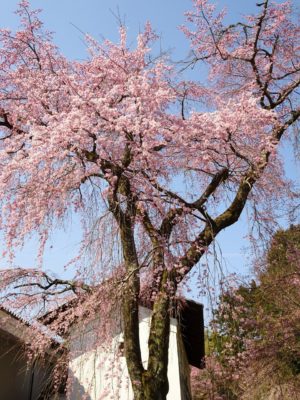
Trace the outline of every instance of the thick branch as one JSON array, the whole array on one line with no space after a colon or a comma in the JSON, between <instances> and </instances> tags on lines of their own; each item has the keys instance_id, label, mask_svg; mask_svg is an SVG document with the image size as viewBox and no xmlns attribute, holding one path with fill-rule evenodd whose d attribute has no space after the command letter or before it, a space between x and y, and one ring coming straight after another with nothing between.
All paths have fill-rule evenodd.
<instances>
[{"instance_id":1,"label":"thick branch","mask_svg":"<svg viewBox=\"0 0 300 400\"><path fill-rule=\"evenodd\" d=\"M190 204L190 206L199 209L203 206L210 196L214 193L221 183L225 181L228 177L229 172L227 168L223 168L223 169L215 174L212 180L205 190L203 194L194 202Z\"/></svg>"},{"instance_id":2,"label":"thick branch","mask_svg":"<svg viewBox=\"0 0 300 400\"><path fill-rule=\"evenodd\" d=\"M269 151L262 154L260 163L257 164L256 168L250 167L248 171L244 176L241 181L235 196L232 202L228 208L216 218L211 220L205 227L194 241L184 256L180 258L179 263L185 268L185 274L187 274L190 270L200 259L205 252L207 248L212 242L220 231L236 222L239 218L246 204L249 195L255 183L262 175L268 164L269 158L271 153ZM272 137L277 144L279 142L283 134L300 116L300 109L293 112L290 119L283 125L275 130ZM178 280L183 279L183 275L181 275Z\"/></svg>"},{"instance_id":3,"label":"thick branch","mask_svg":"<svg viewBox=\"0 0 300 400\"><path fill-rule=\"evenodd\" d=\"M47 292L50 289L55 288L59 286L65 286L65 291L70 290L71 290L76 294L79 288L89 293L92 291L91 287L88 285L81 282L74 281L70 280L54 279L45 274L43 274L43 278L45 278L47 282L46 284L43 284L39 282L30 282L21 284L14 286L14 289L22 288L23 287L37 287Z\"/></svg>"},{"instance_id":4,"label":"thick branch","mask_svg":"<svg viewBox=\"0 0 300 400\"><path fill-rule=\"evenodd\" d=\"M124 328L125 348L125 353L127 365L134 392L138 399L139 388L142 384L142 375L144 371L141 356L141 352L139 340L139 299L140 289L139 266L134 236L134 219L136 211L136 206L130 192L130 186L126 185L120 190L125 190L127 197L127 208L124 213L119 204L117 195L118 191L118 186L121 181L120 177L114 189L108 198L110 211L112 212L119 226L122 247L125 266L128 277L124 284L122 311Z\"/></svg>"}]
</instances>

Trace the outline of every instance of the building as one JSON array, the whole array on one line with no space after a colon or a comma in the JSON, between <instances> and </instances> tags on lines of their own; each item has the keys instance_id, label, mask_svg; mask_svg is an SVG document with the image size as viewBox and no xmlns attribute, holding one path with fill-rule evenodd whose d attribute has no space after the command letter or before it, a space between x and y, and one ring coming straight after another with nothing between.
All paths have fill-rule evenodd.
<instances>
[{"instance_id":1,"label":"building","mask_svg":"<svg viewBox=\"0 0 300 400\"><path fill-rule=\"evenodd\" d=\"M25 355L25 344L35 340L37 327L34 327L29 323L3 307L0 307L0 396L1 400L44 400L50 397L52 381L51 377L55 359L54 353L49 349L44 359L34 359L31 363ZM58 400L59 395L55 396Z\"/></svg>"},{"instance_id":2,"label":"building","mask_svg":"<svg viewBox=\"0 0 300 400\"><path fill-rule=\"evenodd\" d=\"M73 326L68 338L64 338L69 361L68 370L68 386L72 400L95 400L104 399L131 400L133 395L126 365L126 361L122 351L124 347L121 328L112 333L112 340L109 345L97 342L97 331L102 328L100 319L87 323L84 327ZM54 359L50 349L45 358L46 362L41 363L37 361L28 365L24 355L24 344L30 337L34 337L34 328L5 309L1 309L0 318L0 370L1 400L26 400L63 399L63 388L59 388L61 393L54 396L51 387L51 381ZM204 355L204 339L203 306L191 301L186 301L179 318L171 318L169 349L168 375L170 388L167 400L191 400L189 377L190 370L189 365L201 368ZM140 340L143 364L147 365L147 342L149 333L151 317L151 310L145 307L140 306Z\"/></svg>"}]
</instances>

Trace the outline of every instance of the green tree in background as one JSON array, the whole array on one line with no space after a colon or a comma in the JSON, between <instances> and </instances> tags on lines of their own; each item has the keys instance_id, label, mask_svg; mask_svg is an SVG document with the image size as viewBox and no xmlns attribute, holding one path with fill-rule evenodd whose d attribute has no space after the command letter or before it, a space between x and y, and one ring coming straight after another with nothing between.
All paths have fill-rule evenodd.
<instances>
[{"instance_id":1,"label":"green tree in background","mask_svg":"<svg viewBox=\"0 0 300 400\"><path fill-rule=\"evenodd\" d=\"M207 369L194 378L195 394L195 399L225 399L229 400L242 399L285 399L298 398L300 394L300 226L292 226L287 230L280 230L274 236L271 242L264 262L257 265L257 284L254 280L233 290L229 290L221 296L219 306L214 312L213 329L209 334L209 354L207 358Z\"/></svg>"}]
</instances>

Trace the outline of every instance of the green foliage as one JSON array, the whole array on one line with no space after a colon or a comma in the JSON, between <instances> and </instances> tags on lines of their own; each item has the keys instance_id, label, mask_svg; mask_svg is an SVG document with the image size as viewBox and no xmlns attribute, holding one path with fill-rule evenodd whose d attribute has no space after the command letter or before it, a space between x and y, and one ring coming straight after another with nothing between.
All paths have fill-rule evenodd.
<instances>
[{"instance_id":1,"label":"green foliage","mask_svg":"<svg viewBox=\"0 0 300 400\"><path fill-rule=\"evenodd\" d=\"M198 399L222 399L231 400L248 398L246 394L247 388L257 388L257 399L263 399L268 392L277 385L287 385L287 392L290 396L290 384L296 392L300 394L300 240L300 226L292 226L287 231L281 230L276 233L271 241L264 265L259 267L257 275L257 283L253 280L247 284L241 285L235 290L229 290L221 296L218 307L214 312L213 328L206 337L209 345L207 371L200 375L200 379L210 380L210 389L214 388L210 397L206 397L202 387L202 394Z\"/></svg>"}]
</instances>

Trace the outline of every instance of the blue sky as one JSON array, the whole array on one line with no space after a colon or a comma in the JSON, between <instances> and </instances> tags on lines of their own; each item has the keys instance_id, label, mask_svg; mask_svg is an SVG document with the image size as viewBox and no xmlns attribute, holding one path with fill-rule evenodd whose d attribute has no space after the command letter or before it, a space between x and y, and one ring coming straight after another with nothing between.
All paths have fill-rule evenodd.
<instances>
[{"instance_id":1,"label":"blue sky","mask_svg":"<svg viewBox=\"0 0 300 400\"><path fill-rule=\"evenodd\" d=\"M98 38L104 37L114 40L118 39L118 25L114 14L120 14L121 18L125 18L125 23L128 28L130 38L134 39L139 31L144 25L146 21L150 21L157 32L162 38L162 45L164 50L173 49L174 55L185 56L188 50L188 44L183 35L178 29L179 25L184 23L184 12L191 8L191 0L153 0L149 1L143 0L31 0L33 8L43 8L43 20L49 30L56 32L55 40L66 56L73 58L81 58L85 56L85 47L82 41L82 36L78 29L89 33ZM1 0L0 27L16 27L18 20L13 13L18 3L16 0ZM223 7L228 5L228 18L232 19L241 13L245 13L254 9L255 0L232 1L224 0L218 2Z\"/></svg>"},{"instance_id":2,"label":"blue sky","mask_svg":"<svg viewBox=\"0 0 300 400\"><path fill-rule=\"evenodd\" d=\"M35 8L43 8L42 18L47 28L55 33L55 42L66 56L73 59L82 59L86 57L85 46L81 31L86 32L100 39L104 37L114 41L118 40L118 23L114 15L119 14L127 26L130 41L134 41L136 35L148 19L161 38L161 46L163 50L171 50L173 60L182 60L188 55L189 46L178 26L184 23L184 11L191 9L191 1L187 0L59 0L32 0L31 4ZM247 273L246 265L248 261L245 248L249 245L243 238L247 233L246 218L220 235L218 241L229 270ZM78 222L75 217L67 231L58 230L47 247L45 258L46 267L58 271L60 266L64 265L72 254L76 251L79 239L79 227ZM250 13L255 10L255 4L258 0L222 0L217 3L222 7L227 6L228 10L228 22L234 21L239 15ZM0 27L16 28L18 24L18 19L14 12L18 2L14 0L1 0ZM23 252L18 255L16 262L24 266L33 266L34 262L36 246L33 240L28 242ZM193 73L193 77L197 77L197 68ZM292 170L295 166L291 165L288 169ZM289 150L286 155L290 157Z\"/></svg>"}]
</instances>

